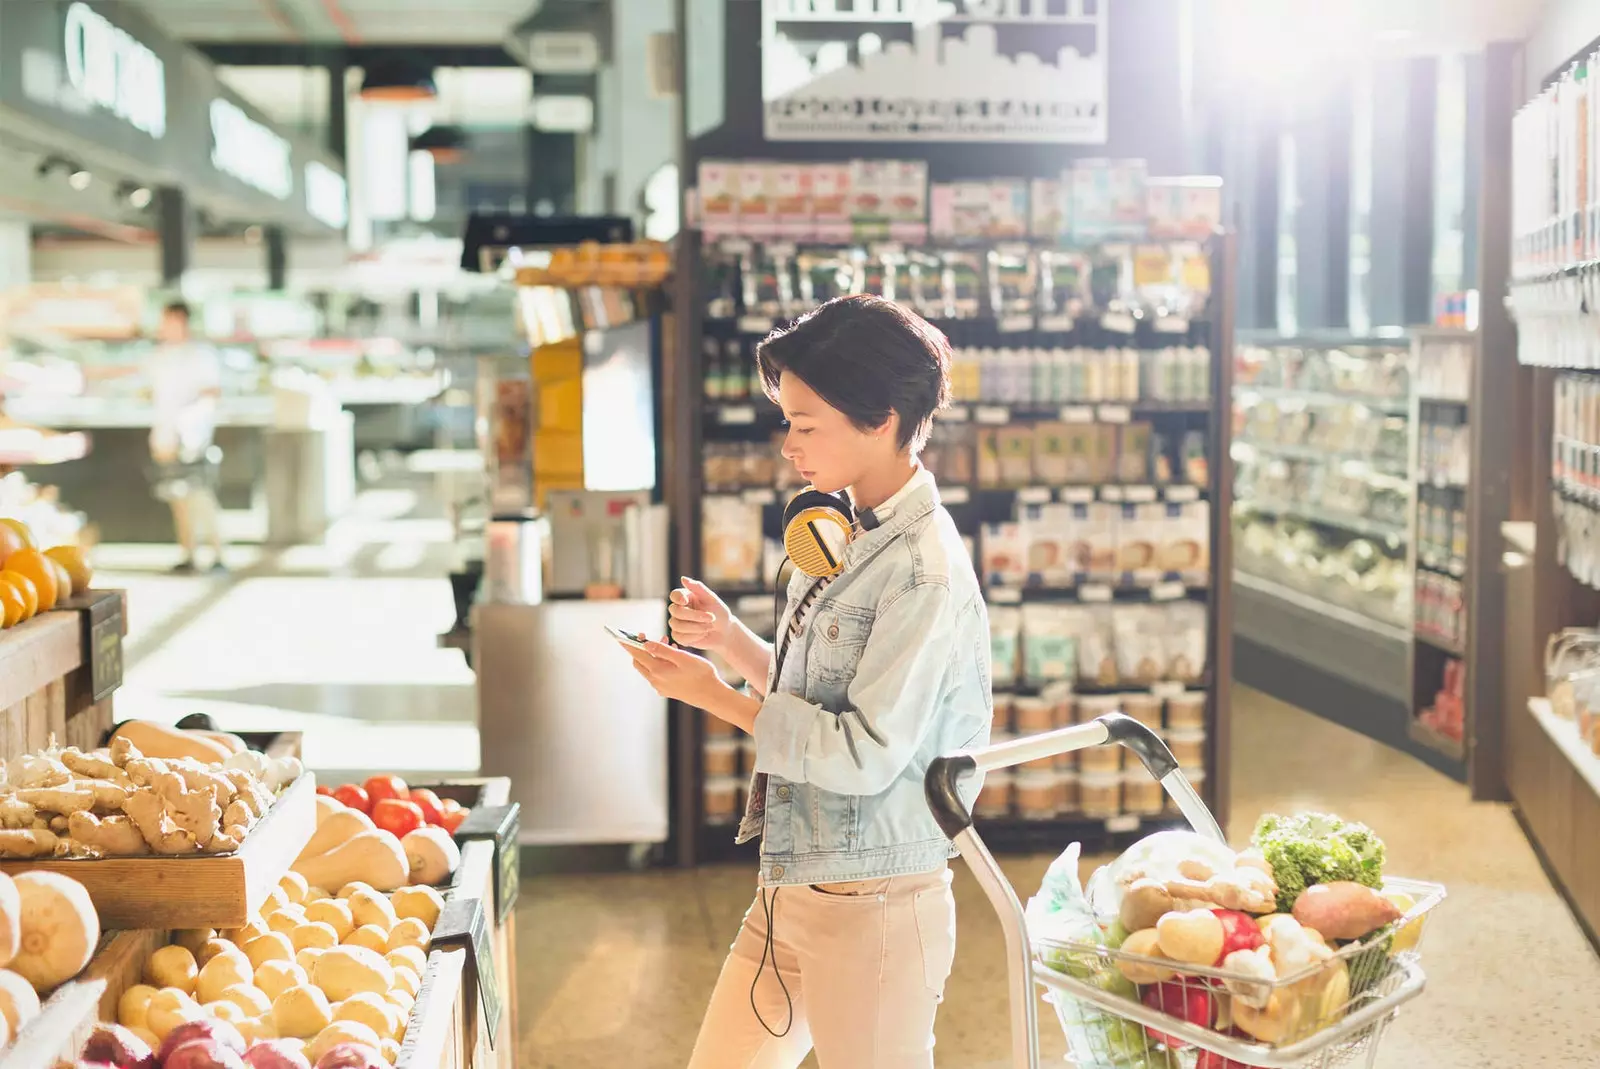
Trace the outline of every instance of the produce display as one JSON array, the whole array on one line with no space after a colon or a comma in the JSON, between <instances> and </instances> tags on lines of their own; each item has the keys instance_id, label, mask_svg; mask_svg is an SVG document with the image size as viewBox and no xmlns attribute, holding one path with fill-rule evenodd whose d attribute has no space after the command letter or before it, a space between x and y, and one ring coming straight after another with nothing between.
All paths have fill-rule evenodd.
<instances>
[{"instance_id":1,"label":"produce display","mask_svg":"<svg viewBox=\"0 0 1600 1069\"><path fill-rule=\"evenodd\" d=\"M22 1030L41 1013L41 997L77 975L88 965L100 937L99 919L87 892L79 882L52 872L23 873L13 878L0 873L0 1049L10 1045Z\"/></svg>"},{"instance_id":2,"label":"produce display","mask_svg":"<svg viewBox=\"0 0 1600 1069\"><path fill-rule=\"evenodd\" d=\"M1275 1047L1291 1045L1339 1022L1363 993L1381 985L1391 973L1391 958L1416 947L1422 924L1420 904L1384 883L1385 846L1371 828L1311 812L1291 817L1263 816L1248 848L1239 852L1191 832L1163 832L1143 839L1080 885L1077 843L1053 863L1027 913L1036 953L1048 967L1185 1022L1241 1041ZM1057 999L1074 1057L1095 1065L1111 1059L1141 1069L1177 1067L1177 1051L1192 1046L1177 1037L1103 1012L1090 1004ZM1202 1050L1196 1069L1244 1069L1243 1065Z\"/></svg>"},{"instance_id":3,"label":"produce display","mask_svg":"<svg viewBox=\"0 0 1600 1069\"><path fill-rule=\"evenodd\" d=\"M79 547L71 545L55 546L42 550L28 525L16 518L0 516L0 629L12 627L42 612L49 611L78 593L87 592L93 573L86 556Z\"/></svg>"},{"instance_id":4,"label":"produce display","mask_svg":"<svg viewBox=\"0 0 1600 1069\"><path fill-rule=\"evenodd\" d=\"M170 740L162 735L188 735L138 723L123 726L105 749L49 748L0 764L0 858L97 858L148 855L171 856L232 853L270 808L277 794L301 775L301 763L293 757L270 760L238 743L237 753L210 739ZM167 757L147 756L131 739L148 737ZM205 760L214 750L222 755L217 761Z\"/></svg>"}]
</instances>

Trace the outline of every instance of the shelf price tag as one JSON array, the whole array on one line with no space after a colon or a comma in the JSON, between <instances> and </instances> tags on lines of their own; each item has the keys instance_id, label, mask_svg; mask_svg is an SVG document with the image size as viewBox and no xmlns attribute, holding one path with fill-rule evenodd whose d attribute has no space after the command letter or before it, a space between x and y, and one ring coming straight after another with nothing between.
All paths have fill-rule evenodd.
<instances>
[{"instance_id":1,"label":"shelf price tag","mask_svg":"<svg viewBox=\"0 0 1600 1069\"><path fill-rule=\"evenodd\" d=\"M1101 500L1108 502L1119 503L1125 500L1124 486L1116 485L1105 485L1100 488L1100 494Z\"/></svg>"},{"instance_id":2,"label":"shelf price tag","mask_svg":"<svg viewBox=\"0 0 1600 1069\"><path fill-rule=\"evenodd\" d=\"M954 405L935 413L935 419L955 423L963 423L969 421L971 417L970 409L963 405Z\"/></svg>"},{"instance_id":3,"label":"shelf price tag","mask_svg":"<svg viewBox=\"0 0 1600 1069\"><path fill-rule=\"evenodd\" d=\"M988 592L987 600L991 603L1009 605L1022 603L1022 592L1019 588L1011 587L993 587Z\"/></svg>"},{"instance_id":4,"label":"shelf price tag","mask_svg":"<svg viewBox=\"0 0 1600 1069\"><path fill-rule=\"evenodd\" d=\"M1109 332L1124 334L1133 334L1136 329L1136 321L1133 315L1127 312L1107 312L1101 318L1101 328Z\"/></svg>"},{"instance_id":5,"label":"shelf price tag","mask_svg":"<svg viewBox=\"0 0 1600 1069\"><path fill-rule=\"evenodd\" d=\"M1141 818L1134 814L1125 814L1107 818L1105 825L1107 832L1113 834L1120 834L1136 832L1141 826Z\"/></svg>"},{"instance_id":6,"label":"shelf price tag","mask_svg":"<svg viewBox=\"0 0 1600 1069\"><path fill-rule=\"evenodd\" d=\"M744 501L751 504L766 505L774 503L776 499L776 492L771 488L752 488L744 491L742 497Z\"/></svg>"},{"instance_id":7,"label":"shelf price tag","mask_svg":"<svg viewBox=\"0 0 1600 1069\"><path fill-rule=\"evenodd\" d=\"M947 504L963 505L969 503L971 499L969 487L959 485L940 488L940 494L943 502Z\"/></svg>"},{"instance_id":8,"label":"shelf price tag","mask_svg":"<svg viewBox=\"0 0 1600 1069\"><path fill-rule=\"evenodd\" d=\"M1170 486L1165 488L1164 495L1167 501L1176 503L1193 502L1198 500L1200 495L1198 486Z\"/></svg>"},{"instance_id":9,"label":"shelf price tag","mask_svg":"<svg viewBox=\"0 0 1600 1069\"><path fill-rule=\"evenodd\" d=\"M1094 499L1094 487L1064 487L1059 492L1059 501L1065 504L1090 504Z\"/></svg>"},{"instance_id":10,"label":"shelf price tag","mask_svg":"<svg viewBox=\"0 0 1600 1069\"><path fill-rule=\"evenodd\" d=\"M773 329L774 323L773 318L758 316L744 316L739 319L737 325L739 332L747 334L758 334L765 335Z\"/></svg>"},{"instance_id":11,"label":"shelf price tag","mask_svg":"<svg viewBox=\"0 0 1600 1069\"><path fill-rule=\"evenodd\" d=\"M1130 421L1131 417L1130 409L1124 405L1099 405L1098 410L1098 417L1101 422L1110 423L1126 423Z\"/></svg>"},{"instance_id":12,"label":"shelf price tag","mask_svg":"<svg viewBox=\"0 0 1600 1069\"><path fill-rule=\"evenodd\" d=\"M1003 317L999 320L998 329L1000 333L1019 333L1034 330L1034 321L1032 316L1024 314L1015 314Z\"/></svg>"},{"instance_id":13,"label":"shelf price tag","mask_svg":"<svg viewBox=\"0 0 1600 1069\"><path fill-rule=\"evenodd\" d=\"M993 425L1003 425L1011 422L1010 410L1002 406L980 406L974 412L974 420L980 424Z\"/></svg>"},{"instance_id":14,"label":"shelf price tag","mask_svg":"<svg viewBox=\"0 0 1600 1069\"><path fill-rule=\"evenodd\" d=\"M745 405L723 406L719 411L718 419L721 424L727 426L755 424L756 418L756 411L753 406Z\"/></svg>"},{"instance_id":15,"label":"shelf price tag","mask_svg":"<svg viewBox=\"0 0 1600 1069\"><path fill-rule=\"evenodd\" d=\"M1183 334L1188 332L1190 324L1188 318L1172 315L1166 315L1156 319L1154 325L1155 332L1166 334Z\"/></svg>"},{"instance_id":16,"label":"shelf price tag","mask_svg":"<svg viewBox=\"0 0 1600 1069\"><path fill-rule=\"evenodd\" d=\"M1069 315L1062 315L1041 316L1038 322L1039 330L1045 332L1071 332L1074 328L1074 319Z\"/></svg>"},{"instance_id":17,"label":"shelf price tag","mask_svg":"<svg viewBox=\"0 0 1600 1069\"><path fill-rule=\"evenodd\" d=\"M1174 601L1183 599L1187 590L1182 582L1161 582L1154 584L1151 588L1151 600L1156 601Z\"/></svg>"},{"instance_id":18,"label":"shelf price tag","mask_svg":"<svg viewBox=\"0 0 1600 1069\"><path fill-rule=\"evenodd\" d=\"M1171 681L1153 683L1149 691L1153 697L1161 700L1165 700L1181 696L1185 691L1185 687L1181 682Z\"/></svg>"},{"instance_id":19,"label":"shelf price tag","mask_svg":"<svg viewBox=\"0 0 1600 1069\"><path fill-rule=\"evenodd\" d=\"M1124 501L1135 503L1147 503L1154 502L1157 497L1155 486L1134 485L1123 487Z\"/></svg>"},{"instance_id":20,"label":"shelf price tag","mask_svg":"<svg viewBox=\"0 0 1600 1069\"><path fill-rule=\"evenodd\" d=\"M1036 505L1049 503L1052 499L1052 491L1046 487L1028 487L1017 490L1017 499L1019 503Z\"/></svg>"},{"instance_id":21,"label":"shelf price tag","mask_svg":"<svg viewBox=\"0 0 1600 1069\"><path fill-rule=\"evenodd\" d=\"M1102 603L1111 602L1113 595L1113 591L1111 586L1104 584L1083 584L1078 589L1078 596L1080 601L1088 603Z\"/></svg>"},{"instance_id":22,"label":"shelf price tag","mask_svg":"<svg viewBox=\"0 0 1600 1069\"><path fill-rule=\"evenodd\" d=\"M1060 409L1059 417L1062 422L1081 424L1094 422L1094 409L1089 406L1065 406Z\"/></svg>"}]
</instances>

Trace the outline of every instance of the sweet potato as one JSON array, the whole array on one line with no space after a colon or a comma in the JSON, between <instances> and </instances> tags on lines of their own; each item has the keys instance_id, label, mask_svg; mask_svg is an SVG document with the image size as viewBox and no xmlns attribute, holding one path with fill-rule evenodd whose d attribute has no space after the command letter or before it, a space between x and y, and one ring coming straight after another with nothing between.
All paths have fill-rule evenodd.
<instances>
[{"instance_id":1,"label":"sweet potato","mask_svg":"<svg viewBox=\"0 0 1600 1069\"><path fill-rule=\"evenodd\" d=\"M1302 926L1312 929L1328 940L1356 940L1402 917L1400 909L1378 891L1353 882L1334 882L1310 886L1298 897L1293 908L1293 916Z\"/></svg>"}]
</instances>

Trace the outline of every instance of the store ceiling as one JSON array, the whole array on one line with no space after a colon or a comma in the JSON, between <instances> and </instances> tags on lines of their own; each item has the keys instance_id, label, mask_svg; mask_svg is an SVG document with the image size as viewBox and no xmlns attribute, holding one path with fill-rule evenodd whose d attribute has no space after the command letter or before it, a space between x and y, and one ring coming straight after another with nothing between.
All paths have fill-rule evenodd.
<instances>
[{"instance_id":1,"label":"store ceiling","mask_svg":"<svg viewBox=\"0 0 1600 1069\"><path fill-rule=\"evenodd\" d=\"M141 0L142 6L174 36L190 42L324 43L354 45L440 45L495 44L504 39L507 30L539 6L538 0Z\"/></svg>"},{"instance_id":2,"label":"store ceiling","mask_svg":"<svg viewBox=\"0 0 1600 1069\"><path fill-rule=\"evenodd\" d=\"M1433 55L1476 51L1493 42L1523 40L1538 22L1546 5L1545 0L1347 0L1325 4L1285 3L1281 0L1212 0L1223 35L1241 39L1236 43L1324 54L1342 45L1366 55Z\"/></svg>"}]
</instances>

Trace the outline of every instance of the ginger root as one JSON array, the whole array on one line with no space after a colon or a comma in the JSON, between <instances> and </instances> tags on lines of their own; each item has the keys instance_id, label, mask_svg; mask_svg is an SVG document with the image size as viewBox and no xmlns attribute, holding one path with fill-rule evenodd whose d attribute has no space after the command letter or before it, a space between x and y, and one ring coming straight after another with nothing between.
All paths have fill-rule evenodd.
<instances>
[{"instance_id":1,"label":"ginger root","mask_svg":"<svg viewBox=\"0 0 1600 1069\"><path fill-rule=\"evenodd\" d=\"M124 766L124 770L134 784L139 787L153 787L160 777L169 774L169 769L166 763L158 759L138 757L129 759Z\"/></svg>"},{"instance_id":2,"label":"ginger root","mask_svg":"<svg viewBox=\"0 0 1600 1069\"><path fill-rule=\"evenodd\" d=\"M71 839L87 847L97 855L104 857L147 855L149 848L138 828L128 816L115 816L100 818L91 813L78 812L69 817L68 830Z\"/></svg>"},{"instance_id":3,"label":"ginger root","mask_svg":"<svg viewBox=\"0 0 1600 1069\"><path fill-rule=\"evenodd\" d=\"M209 792L219 804L227 804L237 792L237 788L225 775L209 769L199 761L188 758L166 761L169 770L182 778L189 790Z\"/></svg>"},{"instance_id":4,"label":"ginger root","mask_svg":"<svg viewBox=\"0 0 1600 1069\"><path fill-rule=\"evenodd\" d=\"M9 829L29 829L33 824L37 814L34 806L17 798L12 797L0 800L0 828Z\"/></svg>"},{"instance_id":5,"label":"ginger root","mask_svg":"<svg viewBox=\"0 0 1600 1069\"><path fill-rule=\"evenodd\" d=\"M203 789L191 789L177 772L171 772L161 778L155 787L167 814L175 825L187 833L196 845L203 847L216 835L220 826L221 812L211 793Z\"/></svg>"},{"instance_id":6,"label":"ginger root","mask_svg":"<svg viewBox=\"0 0 1600 1069\"><path fill-rule=\"evenodd\" d=\"M69 787L25 788L16 793L17 799L32 805L38 810L64 815L79 811L91 810L96 802L95 792L87 787L71 786Z\"/></svg>"},{"instance_id":7,"label":"ginger root","mask_svg":"<svg viewBox=\"0 0 1600 1069\"><path fill-rule=\"evenodd\" d=\"M70 770L58 760L48 756L35 754L25 756L17 760L15 769L12 770L11 779L18 788L37 788L56 787L70 782L73 778Z\"/></svg>"},{"instance_id":8,"label":"ginger root","mask_svg":"<svg viewBox=\"0 0 1600 1069\"><path fill-rule=\"evenodd\" d=\"M109 751L112 762L119 768L125 768L130 761L143 759L143 754L126 736L118 735L111 740Z\"/></svg>"},{"instance_id":9,"label":"ginger root","mask_svg":"<svg viewBox=\"0 0 1600 1069\"><path fill-rule=\"evenodd\" d=\"M126 779L125 773L112 760L97 753L85 753L75 748L68 748L62 752L60 760L69 770L81 778L95 780L108 780L112 782L120 782Z\"/></svg>"},{"instance_id":10,"label":"ginger root","mask_svg":"<svg viewBox=\"0 0 1600 1069\"><path fill-rule=\"evenodd\" d=\"M242 795L230 802L222 817L222 823L225 829L237 826L247 828L254 822L255 816Z\"/></svg>"},{"instance_id":11,"label":"ginger root","mask_svg":"<svg viewBox=\"0 0 1600 1069\"><path fill-rule=\"evenodd\" d=\"M51 856L55 853L59 839L55 834L47 830L29 830L12 829L0 831L0 857L11 858L33 858Z\"/></svg>"},{"instance_id":12,"label":"ginger root","mask_svg":"<svg viewBox=\"0 0 1600 1069\"><path fill-rule=\"evenodd\" d=\"M133 822L144 840L155 854L174 855L195 852L196 844L187 832L177 826L167 814L161 798L154 791L144 790L130 795L124 806L124 811Z\"/></svg>"}]
</instances>

